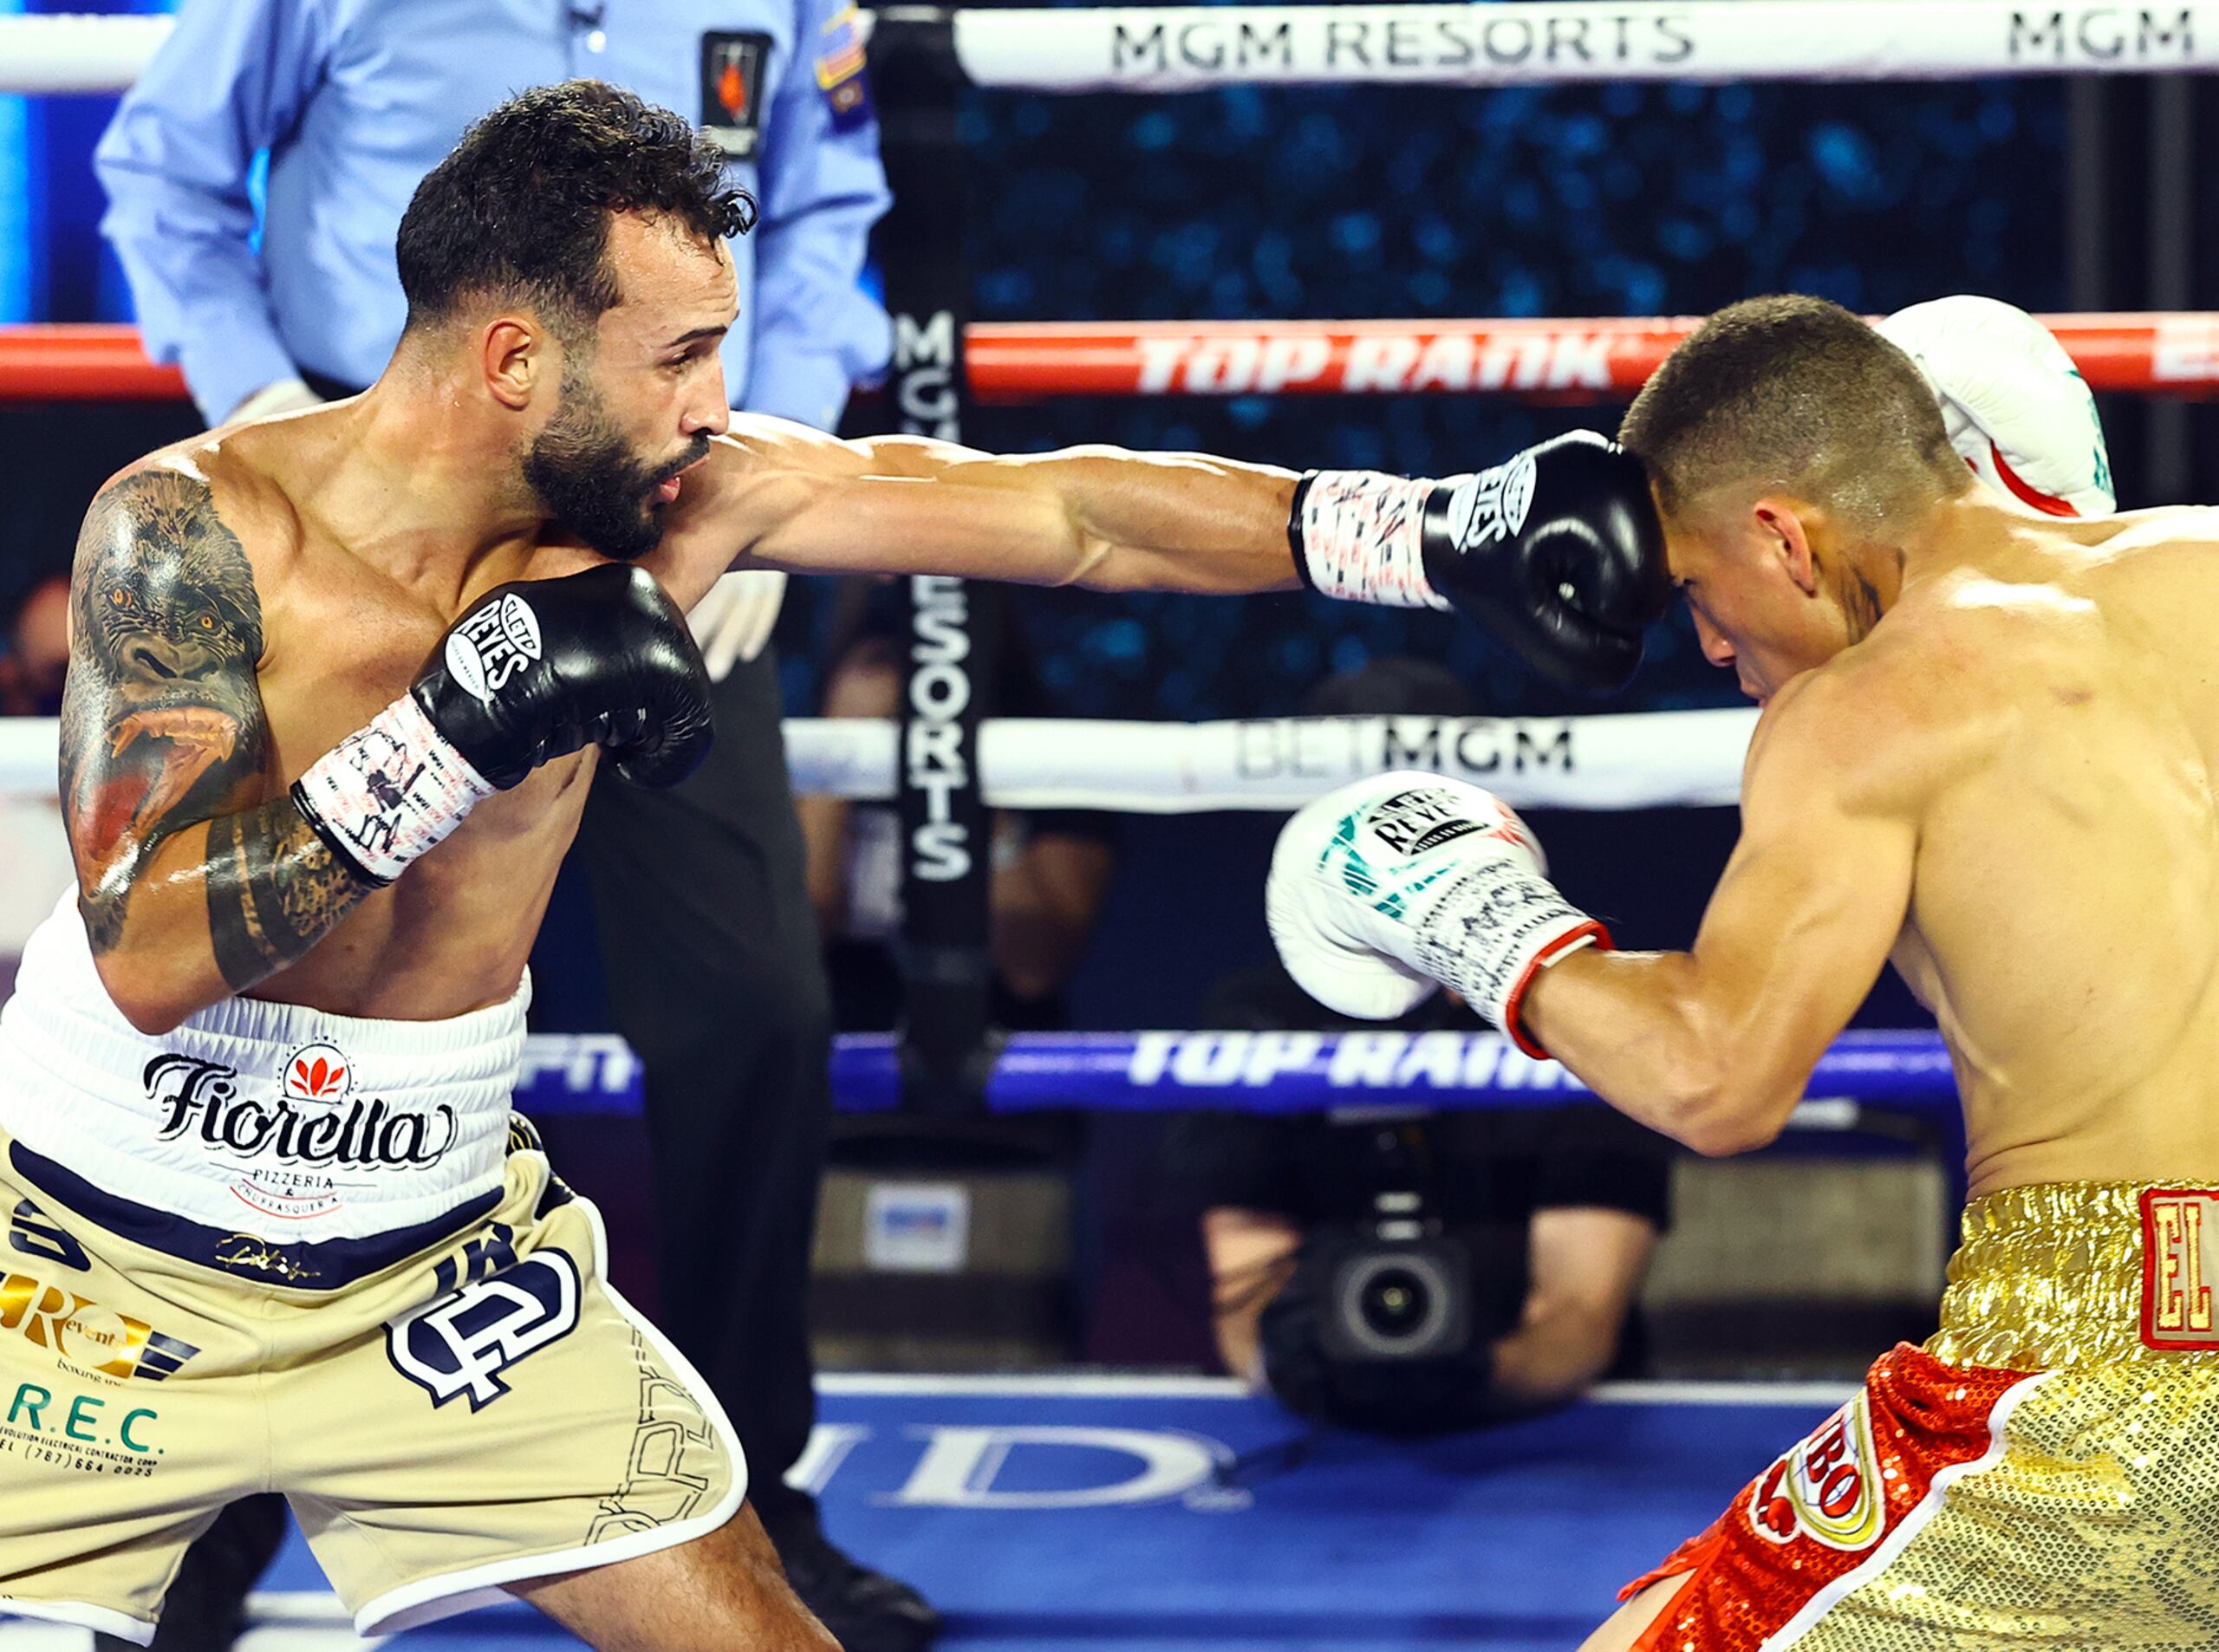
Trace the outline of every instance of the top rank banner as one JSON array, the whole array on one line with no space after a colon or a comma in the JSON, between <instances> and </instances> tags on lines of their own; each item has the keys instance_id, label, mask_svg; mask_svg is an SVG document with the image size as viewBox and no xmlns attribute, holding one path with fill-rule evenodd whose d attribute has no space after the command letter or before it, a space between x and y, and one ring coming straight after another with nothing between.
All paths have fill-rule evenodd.
<instances>
[{"instance_id":1,"label":"top rank banner","mask_svg":"<svg viewBox=\"0 0 2219 1652\"><path fill-rule=\"evenodd\" d=\"M1389 82L1476 86L1625 80L1897 80L2073 72L2148 73L2219 68L2219 4L2040 6L1965 0L1698 0L1684 4L1613 4L1605 0L1506 0L1506 3L965 10L953 14L956 52L965 71L979 85L1062 91L1170 92L1232 83Z\"/></svg>"}]
</instances>

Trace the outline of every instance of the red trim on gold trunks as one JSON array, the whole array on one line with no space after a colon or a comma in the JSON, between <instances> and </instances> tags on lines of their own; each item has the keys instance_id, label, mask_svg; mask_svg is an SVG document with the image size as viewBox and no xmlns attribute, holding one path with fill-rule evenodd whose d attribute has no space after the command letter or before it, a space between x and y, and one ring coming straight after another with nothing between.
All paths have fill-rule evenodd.
<instances>
[{"instance_id":1,"label":"red trim on gold trunks","mask_svg":"<svg viewBox=\"0 0 2219 1652\"><path fill-rule=\"evenodd\" d=\"M1967 1473L1996 1446L1995 1408L2027 1373L1949 1365L1909 1344L1900 1344L1871 1367L1862 1391L1749 1484L1713 1525L1621 1591L1622 1600L1661 1580L1690 1573L1692 1578L1635 1643L1635 1652L1758 1652L1803 1611L1828 1610L1838 1597L1867 1580L1852 1575L1865 1566L1882 1576L1894 1554L1889 1539L1942 1493L1936 1477L1952 1468Z\"/></svg>"},{"instance_id":2,"label":"red trim on gold trunks","mask_svg":"<svg viewBox=\"0 0 2219 1652\"><path fill-rule=\"evenodd\" d=\"M2164 1353L2219 1350L2213 1278L2219 1270L2219 1190L2152 1188L2140 1193L2144 1272L2139 1335L2144 1345Z\"/></svg>"}]
</instances>

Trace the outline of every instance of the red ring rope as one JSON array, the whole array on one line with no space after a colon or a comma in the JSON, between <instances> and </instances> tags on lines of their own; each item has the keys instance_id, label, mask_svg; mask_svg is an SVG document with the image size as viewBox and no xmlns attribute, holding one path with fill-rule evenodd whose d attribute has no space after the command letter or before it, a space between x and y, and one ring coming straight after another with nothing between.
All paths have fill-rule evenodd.
<instances>
[{"instance_id":1,"label":"red ring rope","mask_svg":"<svg viewBox=\"0 0 2219 1652\"><path fill-rule=\"evenodd\" d=\"M1056 323L973 323L966 334L968 375L975 395L990 403L1091 395L1455 393L1598 400L1627 399L1695 323L1695 318L1616 319ZM2061 315L2044 317L2096 390L2203 396L2219 393L2219 312ZM0 400L179 399L185 393L178 370L148 361L129 326L78 324L0 328Z\"/></svg>"}]
</instances>

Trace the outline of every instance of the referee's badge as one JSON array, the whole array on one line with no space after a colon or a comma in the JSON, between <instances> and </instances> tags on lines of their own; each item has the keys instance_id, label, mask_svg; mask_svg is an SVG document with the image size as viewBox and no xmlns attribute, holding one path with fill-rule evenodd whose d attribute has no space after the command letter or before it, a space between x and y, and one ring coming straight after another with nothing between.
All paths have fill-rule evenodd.
<instances>
[{"instance_id":1,"label":"referee's badge","mask_svg":"<svg viewBox=\"0 0 2219 1652\"><path fill-rule=\"evenodd\" d=\"M755 156L762 118L771 39L761 32L707 31L700 37L701 125L709 137L729 158L751 160Z\"/></svg>"},{"instance_id":2,"label":"referee's badge","mask_svg":"<svg viewBox=\"0 0 2219 1652\"><path fill-rule=\"evenodd\" d=\"M818 53L813 65L815 78L826 103L833 129L838 132L850 132L868 124L872 114L858 7L851 3L823 26Z\"/></svg>"}]
</instances>

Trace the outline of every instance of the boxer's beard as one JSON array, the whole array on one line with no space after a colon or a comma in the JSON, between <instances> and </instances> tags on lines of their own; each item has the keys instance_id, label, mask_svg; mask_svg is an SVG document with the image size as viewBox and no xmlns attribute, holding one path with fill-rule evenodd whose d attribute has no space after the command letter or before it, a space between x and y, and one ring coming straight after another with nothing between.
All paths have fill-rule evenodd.
<instances>
[{"instance_id":1,"label":"boxer's beard","mask_svg":"<svg viewBox=\"0 0 2219 1652\"><path fill-rule=\"evenodd\" d=\"M555 522L594 550L614 559L634 560L655 548L662 537L666 504L655 495L661 483L706 454L709 439L704 434L679 459L657 464L642 459L628 446L594 389L583 378L565 375L556 413L529 448L523 463L523 476Z\"/></svg>"}]
</instances>

